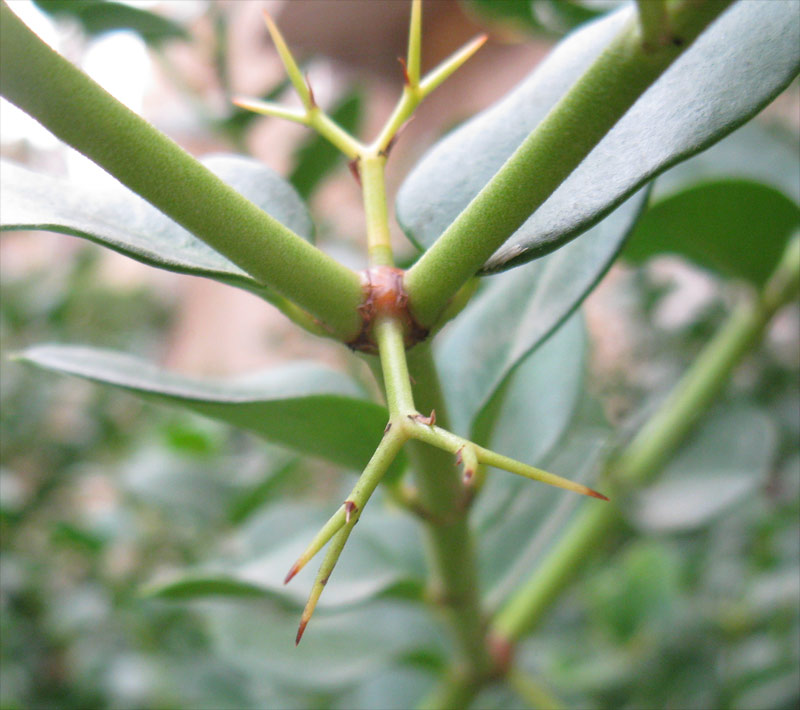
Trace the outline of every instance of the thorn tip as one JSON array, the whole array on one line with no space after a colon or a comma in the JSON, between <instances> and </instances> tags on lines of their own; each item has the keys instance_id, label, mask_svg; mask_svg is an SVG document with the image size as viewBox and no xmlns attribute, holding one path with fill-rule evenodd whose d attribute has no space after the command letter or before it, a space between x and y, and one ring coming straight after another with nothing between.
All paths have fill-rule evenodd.
<instances>
[{"instance_id":1,"label":"thorn tip","mask_svg":"<svg viewBox=\"0 0 800 710\"><path fill-rule=\"evenodd\" d=\"M296 647L298 646L302 638L306 628L309 619L301 619L298 629L295 642Z\"/></svg>"}]
</instances>

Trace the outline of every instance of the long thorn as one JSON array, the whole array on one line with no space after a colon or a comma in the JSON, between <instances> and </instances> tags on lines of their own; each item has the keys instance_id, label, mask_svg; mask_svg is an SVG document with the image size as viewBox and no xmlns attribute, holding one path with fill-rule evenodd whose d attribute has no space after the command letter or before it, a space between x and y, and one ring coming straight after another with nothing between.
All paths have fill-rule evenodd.
<instances>
[{"instance_id":1,"label":"long thorn","mask_svg":"<svg viewBox=\"0 0 800 710\"><path fill-rule=\"evenodd\" d=\"M269 32L277 51L286 70L288 76L299 96L306 110L309 111L313 108L314 104L306 81L277 26L267 11L263 9L263 15Z\"/></svg>"},{"instance_id":2,"label":"long thorn","mask_svg":"<svg viewBox=\"0 0 800 710\"><path fill-rule=\"evenodd\" d=\"M302 614L296 637L296 645L298 645L304 633L308 623L315 609L321 594L339 558L347 540L357 520L357 511L351 523L340 529L334 538L323 562L319 570Z\"/></svg>"},{"instance_id":3,"label":"long thorn","mask_svg":"<svg viewBox=\"0 0 800 710\"><path fill-rule=\"evenodd\" d=\"M281 118L306 125L308 124L308 120L304 111L300 111L282 106L278 104L250 98L237 96L232 99L232 103L238 107L264 115Z\"/></svg>"},{"instance_id":4,"label":"long thorn","mask_svg":"<svg viewBox=\"0 0 800 710\"><path fill-rule=\"evenodd\" d=\"M497 467L524 477L578 493L607 501L609 500L606 496L584 485L520 462L510 458L479 447L478 456L480 462Z\"/></svg>"},{"instance_id":5,"label":"long thorn","mask_svg":"<svg viewBox=\"0 0 800 710\"><path fill-rule=\"evenodd\" d=\"M288 572L284 582L286 584L313 558L346 523L346 517L349 517L346 504L341 506L333 516L327 521Z\"/></svg>"},{"instance_id":6,"label":"long thorn","mask_svg":"<svg viewBox=\"0 0 800 710\"><path fill-rule=\"evenodd\" d=\"M419 83L420 95L422 99L428 95L467 61L488 40L488 35L483 34L475 38L440 64L425 76Z\"/></svg>"}]
</instances>

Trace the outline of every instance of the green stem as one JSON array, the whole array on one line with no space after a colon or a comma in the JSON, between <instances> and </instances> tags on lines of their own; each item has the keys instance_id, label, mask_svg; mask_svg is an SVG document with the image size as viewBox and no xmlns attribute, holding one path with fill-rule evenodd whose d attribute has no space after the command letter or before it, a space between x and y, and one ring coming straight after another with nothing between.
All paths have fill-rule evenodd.
<instances>
[{"instance_id":1,"label":"green stem","mask_svg":"<svg viewBox=\"0 0 800 710\"><path fill-rule=\"evenodd\" d=\"M652 51L669 41L669 27L666 0L637 0L637 7L640 30L643 47L646 51Z\"/></svg>"},{"instance_id":2,"label":"green stem","mask_svg":"<svg viewBox=\"0 0 800 710\"><path fill-rule=\"evenodd\" d=\"M321 320L336 337L348 342L358 334L361 324L357 309L362 297L359 276L305 241L233 190L167 137L116 100L78 69L52 50L21 22L4 2L0 6L0 87L4 96L31 115L63 141L77 149L145 199L256 278Z\"/></svg>"},{"instance_id":3,"label":"green stem","mask_svg":"<svg viewBox=\"0 0 800 710\"><path fill-rule=\"evenodd\" d=\"M430 569L430 596L443 610L457 647L457 658L447 683L451 686L431 707L461 707L462 703L451 694L461 695L463 683L481 683L493 667L487 649L485 620L480 603L476 556L471 532L468 525L465 490L452 454L418 441L409 441L408 448L413 465L419 504L432 515L424 522L427 558ZM446 425L448 417L429 345L423 343L409 352L409 363L415 383L414 392L419 410L427 413L435 408L439 420Z\"/></svg>"},{"instance_id":4,"label":"green stem","mask_svg":"<svg viewBox=\"0 0 800 710\"><path fill-rule=\"evenodd\" d=\"M671 43L654 51L644 51L635 16L525 140L503 166L407 274L405 282L415 317L425 327L433 327L448 302L468 279L475 275L484 263L562 183L645 91L733 0L716 0L702 3L688 2L671 6L670 25L682 46Z\"/></svg>"},{"instance_id":5,"label":"green stem","mask_svg":"<svg viewBox=\"0 0 800 710\"><path fill-rule=\"evenodd\" d=\"M394 266L394 258L391 244L385 186L385 171L386 157L380 154L364 156L359 162L363 201L365 213L369 262L371 266Z\"/></svg>"},{"instance_id":6,"label":"green stem","mask_svg":"<svg viewBox=\"0 0 800 710\"><path fill-rule=\"evenodd\" d=\"M416 411L415 410L406 358L402 323L393 318L379 317L374 327L379 350L383 378L383 382L390 413L390 421L399 424L398 418L404 417Z\"/></svg>"},{"instance_id":7,"label":"green stem","mask_svg":"<svg viewBox=\"0 0 800 710\"><path fill-rule=\"evenodd\" d=\"M790 244L772 277L758 298L739 306L690 368L670 396L622 453L607 466L608 474L623 486L640 484L657 474L703 413L724 388L734 369L746 354L759 344L770 321L778 309L794 298L800 290L800 239L796 238ZM509 641L518 639L533 629L562 591L596 550L600 542L624 521L619 509L613 506L586 505L566 533L550 551L534 574L507 602L494 620L495 632Z\"/></svg>"}]
</instances>

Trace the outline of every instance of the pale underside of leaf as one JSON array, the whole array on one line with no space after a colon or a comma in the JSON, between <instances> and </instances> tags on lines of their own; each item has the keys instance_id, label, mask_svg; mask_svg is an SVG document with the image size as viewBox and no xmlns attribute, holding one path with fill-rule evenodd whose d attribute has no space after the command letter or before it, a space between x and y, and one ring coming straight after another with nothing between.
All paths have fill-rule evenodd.
<instances>
[{"instance_id":1,"label":"pale underside of leaf","mask_svg":"<svg viewBox=\"0 0 800 710\"><path fill-rule=\"evenodd\" d=\"M756 114L790 82L800 68L800 15L793 0L751 0L733 5L654 83L566 180L483 267L485 272L499 271L546 254L591 227L655 175L713 144ZM544 62L510 95L451 134L431 150L404 183L397 197L397 215L407 235L422 248L428 248L475 196L622 27L635 9L627 6L565 38Z\"/></svg>"},{"instance_id":2,"label":"pale underside of leaf","mask_svg":"<svg viewBox=\"0 0 800 710\"><path fill-rule=\"evenodd\" d=\"M363 468L380 440L389 415L384 407L362 398L364 394L353 381L343 374L312 363L298 363L234 379L204 380L182 376L162 370L151 364L121 353L78 346L44 345L27 349L19 358L43 368L80 377L124 389L144 398L182 407L245 429L306 454L319 456L355 470Z\"/></svg>"}]
</instances>

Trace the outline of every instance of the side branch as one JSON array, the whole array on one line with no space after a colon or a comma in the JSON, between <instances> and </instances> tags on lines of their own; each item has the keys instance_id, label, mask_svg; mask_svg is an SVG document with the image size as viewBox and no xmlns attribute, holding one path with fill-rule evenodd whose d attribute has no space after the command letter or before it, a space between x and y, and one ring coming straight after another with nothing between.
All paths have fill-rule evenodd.
<instances>
[{"instance_id":1,"label":"side branch","mask_svg":"<svg viewBox=\"0 0 800 710\"><path fill-rule=\"evenodd\" d=\"M318 318L333 335L346 342L357 335L360 325L356 309L362 297L358 275L305 241L233 190L167 137L119 102L83 73L51 49L22 23L4 2L0 6L0 88L4 96L38 120L57 137L77 149L138 194L256 278Z\"/></svg>"}]
</instances>

